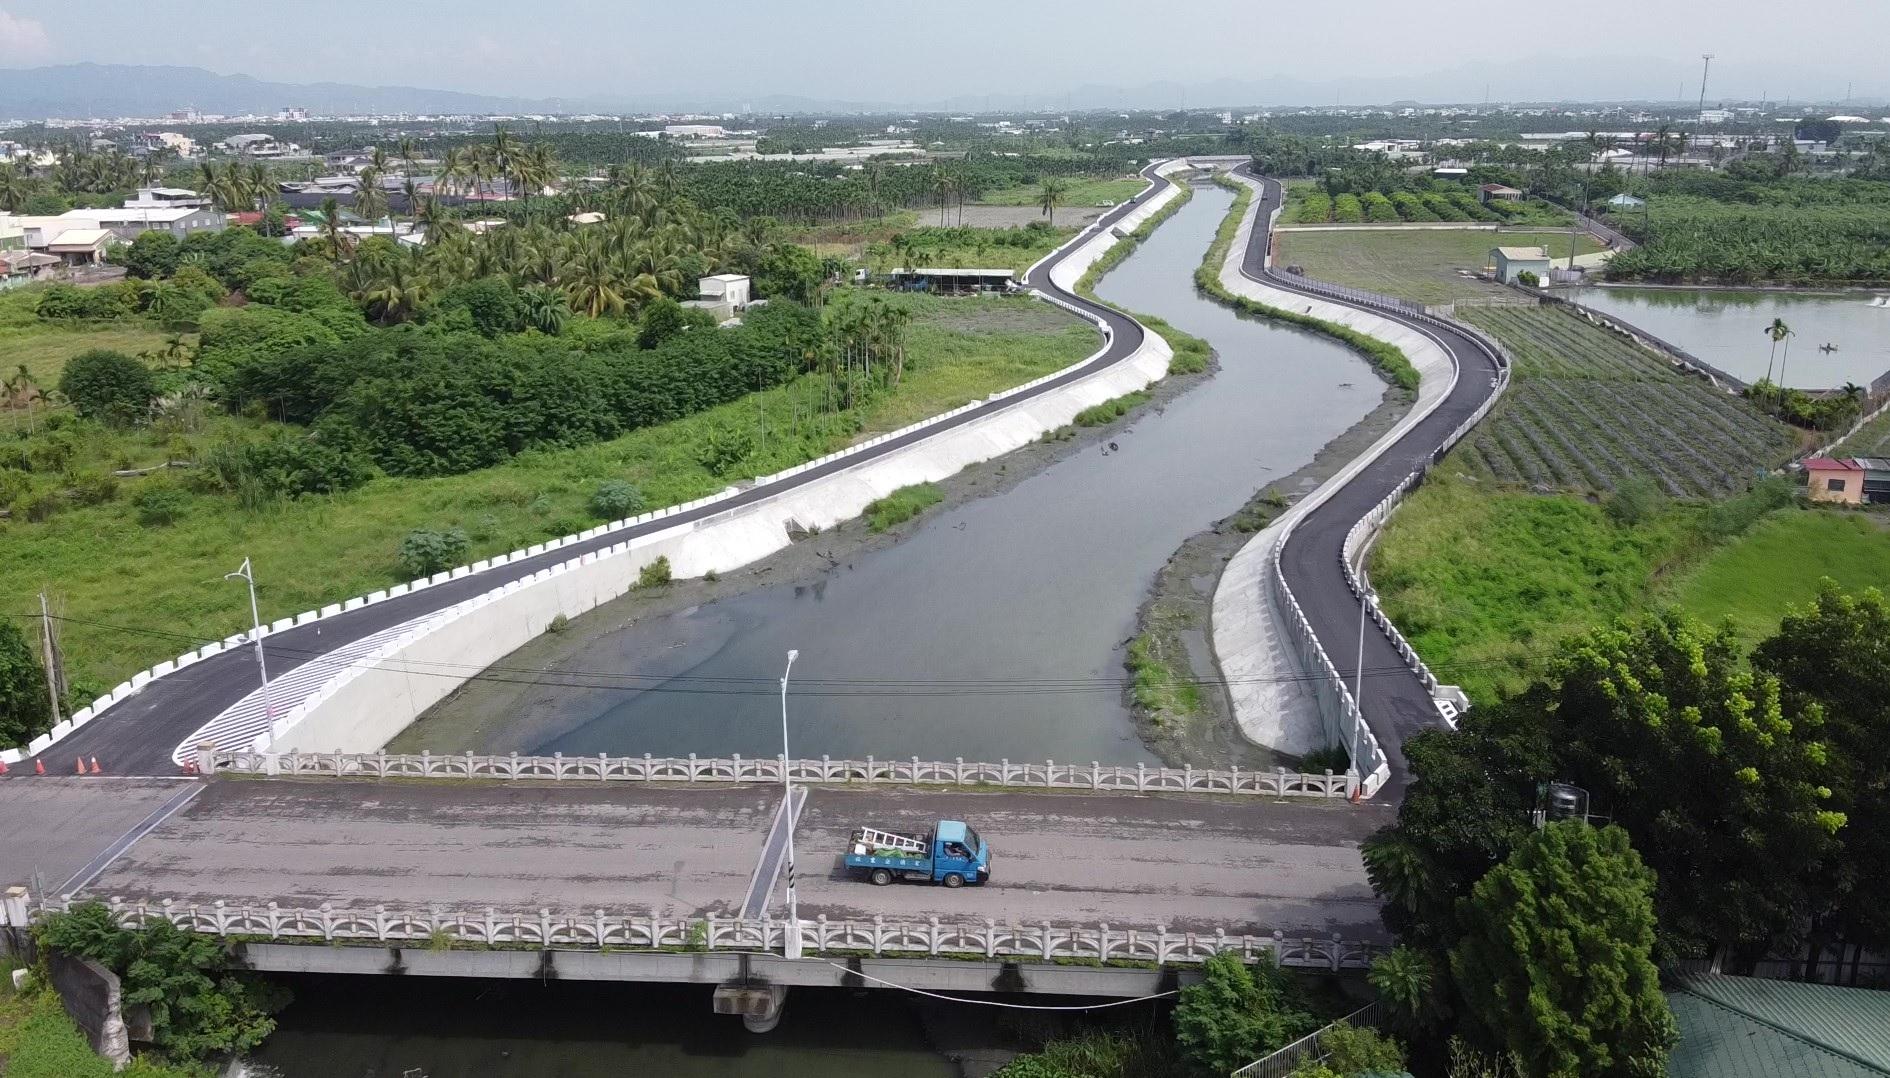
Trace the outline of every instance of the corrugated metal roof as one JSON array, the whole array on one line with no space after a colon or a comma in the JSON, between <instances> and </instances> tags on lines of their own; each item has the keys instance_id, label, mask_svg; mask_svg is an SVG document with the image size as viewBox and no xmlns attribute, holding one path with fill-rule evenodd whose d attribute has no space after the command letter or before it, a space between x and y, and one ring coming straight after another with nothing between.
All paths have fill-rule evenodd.
<instances>
[{"instance_id":1,"label":"corrugated metal roof","mask_svg":"<svg viewBox=\"0 0 1890 1078\"><path fill-rule=\"evenodd\" d=\"M1706 974L1685 978L1667 995L1682 1034L1668 1065L1671 1078L1882 1078L1890 1075L1890 992L1754 978Z\"/></svg>"}]
</instances>

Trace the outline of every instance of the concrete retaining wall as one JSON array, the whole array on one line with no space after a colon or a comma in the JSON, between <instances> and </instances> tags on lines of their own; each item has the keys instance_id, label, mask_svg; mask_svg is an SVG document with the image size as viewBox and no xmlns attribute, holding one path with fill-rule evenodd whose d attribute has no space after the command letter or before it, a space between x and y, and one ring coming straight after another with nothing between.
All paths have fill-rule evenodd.
<instances>
[{"instance_id":1,"label":"concrete retaining wall","mask_svg":"<svg viewBox=\"0 0 1890 1078\"><path fill-rule=\"evenodd\" d=\"M887 454L788 490L765 501L586 555L430 616L366 660L355 663L297 705L252 746L283 751L370 751L380 747L469 677L541 634L556 615L574 617L631 590L644 566L666 556L676 578L731 571L788 546L790 526L823 529L860 515L870 502L911 484L941 480L966 467L1010 452L1069 422L1083 409L1147 386L1165 375L1173 352L1159 335L1147 331L1141 348L1108 368ZM1066 288L1121 237L1112 228L1078 236L1066 248L1070 255L1052 270L1052 279ZM1167 186L1121 220L1126 232L1177 195ZM1183 162L1168 162L1157 171L1183 169ZM1014 396L1037 382L992 397ZM1045 297L1082 315L1079 308Z\"/></svg>"}]
</instances>

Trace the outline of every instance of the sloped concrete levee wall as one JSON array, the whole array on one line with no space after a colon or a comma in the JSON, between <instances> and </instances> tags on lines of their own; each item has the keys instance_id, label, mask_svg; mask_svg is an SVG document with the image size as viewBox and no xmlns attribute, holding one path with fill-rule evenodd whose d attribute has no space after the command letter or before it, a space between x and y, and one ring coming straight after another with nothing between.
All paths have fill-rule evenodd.
<instances>
[{"instance_id":1,"label":"sloped concrete levee wall","mask_svg":"<svg viewBox=\"0 0 1890 1078\"><path fill-rule=\"evenodd\" d=\"M282 751L370 751L380 747L463 682L545 631L555 616L574 617L632 590L643 568L666 557L676 578L728 572L787 547L790 527L823 529L860 515L868 504L905 486L944 479L965 467L1008 453L1071 421L1081 410L1147 386L1166 374L1173 352L1159 335L1145 331L1142 346L1112 366L894 451L788 490L772 498L582 556L420 620L370 656L351 662L293 707L249 747ZM1179 193L1165 184L1111 228L1086 231L1064 246L1051 280L1066 289L1125 234ZM1014 396L1058 376L1054 374L992 397ZM1095 321L1081 308L1040 292L1041 298ZM1187 166L1176 160L1154 170L1164 175ZM793 474L805 466L762 481Z\"/></svg>"}]
</instances>

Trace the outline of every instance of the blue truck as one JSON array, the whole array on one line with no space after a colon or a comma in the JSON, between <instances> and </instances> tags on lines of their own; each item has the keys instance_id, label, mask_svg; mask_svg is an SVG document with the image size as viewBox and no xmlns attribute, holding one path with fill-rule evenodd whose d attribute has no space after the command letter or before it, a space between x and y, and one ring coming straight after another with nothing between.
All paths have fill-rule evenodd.
<instances>
[{"instance_id":1,"label":"blue truck","mask_svg":"<svg viewBox=\"0 0 1890 1078\"><path fill-rule=\"evenodd\" d=\"M987 843L962 821L940 820L929 834L920 835L863 827L854 831L843 859L846 866L876 885L887 885L899 879L939 883L952 888L986 883L990 876L990 851Z\"/></svg>"}]
</instances>

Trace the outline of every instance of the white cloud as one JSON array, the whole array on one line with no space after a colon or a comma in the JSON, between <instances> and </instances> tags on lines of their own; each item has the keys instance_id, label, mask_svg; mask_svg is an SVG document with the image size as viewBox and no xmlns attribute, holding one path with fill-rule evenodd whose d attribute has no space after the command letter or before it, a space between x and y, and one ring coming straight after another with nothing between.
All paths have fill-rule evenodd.
<instances>
[{"instance_id":1,"label":"white cloud","mask_svg":"<svg viewBox=\"0 0 1890 1078\"><path fill-rule=\"evenodd\" d=\"M51 43L43 25L35 19L14 16L4 9L0 9L0 63L11 66L35 63L49 58L52 52Z\"/></svg>"}]
</instances>

